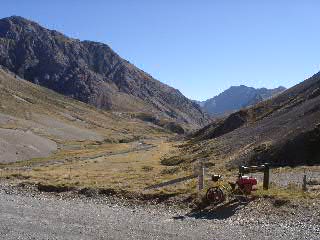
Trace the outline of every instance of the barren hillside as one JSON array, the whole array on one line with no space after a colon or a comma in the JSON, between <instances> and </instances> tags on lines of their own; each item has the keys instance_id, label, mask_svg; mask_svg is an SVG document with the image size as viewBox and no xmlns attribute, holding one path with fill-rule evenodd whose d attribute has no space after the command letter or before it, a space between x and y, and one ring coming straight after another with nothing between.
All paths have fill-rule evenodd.
<instances>
[{"instance_id":1,"label":"barren hillside","mask_svg":"<svg viewBox=\"0 0 320 240\"><path fill-rule=\"evenodd\" d=\"M243 109L228 116L217 120L211 124L191 135L189 142L181 147L181 155L177 154L176 158L171 158L180 164L193 162L197 159L207 159L209 165L236 167L241 164L246 163L261 163L268 162L274 165L290 165L290 166L320 164L320 73L318 73L301 83L287 90L276 97L257 104L251 107Z\"/></svg>"},{"instance_id":2,"label":"barren hillside","mask_svg":"<svg viewBox=\"0 0 320 240\"><path fill-rule=\"evenodd\" d=\"M107 143L128 142L149 137L164 136L170 135L167 130L151 123L147 123L135 118L135 114L125 113L116 113L99 110L91 106L56 93L52 91L24 80L16 76L4 69L0 69L0 152L1 150L0 162L13 162L21 160L26 160L37 157L44 157L69 145L73 142L78 143L84 142L91 143Z\"/></svg>"}]
</instances>

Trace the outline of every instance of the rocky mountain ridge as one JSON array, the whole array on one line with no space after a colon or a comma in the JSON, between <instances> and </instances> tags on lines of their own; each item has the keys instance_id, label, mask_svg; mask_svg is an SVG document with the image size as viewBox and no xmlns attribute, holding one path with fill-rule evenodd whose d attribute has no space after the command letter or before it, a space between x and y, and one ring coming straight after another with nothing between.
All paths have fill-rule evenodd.
<instances>
[{"instance_id":1,"label":"rocky mountain ridge","mask_svg":"<svg viewBox=\"0 0 320 240\"><path fill-rule=\"evenodd\" d=\"M248 87L244 85L238 86L232 86L218 95L210 99L201 102L197 102L201 107L204 111L215 117L224 115L241 109L250 106L277 95L287 89L281 86L277 88L272 89L262 88L257 89L252 87Z\"/></svg>"},{"instance_id":2,"label":"rocky mountain ridge","mask_svg":"<svg viewBox=\"0 0 320 240\"><path fill-rule=\"evenodd\" d=\"M194 127L204 126L209 122L208 117L204 114L199 106L188 99L177 90L156 80L151 76L120 57L107 44L89 41L82 41L70 38L54 30L49 30L36 23L21 17L14 16L0 20L0 64L7 68L22 78L53 90L57 92L103 109L132 112L146 112L160 118L165 118Z\"/></svg>"}]
</instances>

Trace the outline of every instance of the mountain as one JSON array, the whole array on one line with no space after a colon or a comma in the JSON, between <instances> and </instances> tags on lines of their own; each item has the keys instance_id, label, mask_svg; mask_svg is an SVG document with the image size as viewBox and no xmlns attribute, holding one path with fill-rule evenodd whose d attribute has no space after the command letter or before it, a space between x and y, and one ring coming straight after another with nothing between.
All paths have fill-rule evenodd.
<instances>
[{"instance_id":1,"label":"mountain","mask_svg":"<svg viewBox=\"0 0 320 240\"><path fill-rule=\"evenodd\" d=\"M162 118L174 120L180 123L195 127L203 126L208 123L208 119L199 106L184 96L177 90L156 80L151 76L120 57L107 44L89 41L82 41L70 38L56 31L47 29L34 22L28 20L21 17L14 16L0 20L0 64L19 76L31 82L48 88L62 94L103 109L131 112L142 112L154 115L158 118Z\"/></svg>"},{"instance_id":2,"label":"mountain","mask_svg":"<svg viewBox=\"0 0 320 240\"><path fill-rule=\"evenodd\" d=\"M233 86L226 90L220 94L212 98L202 102L197 102L202 108L206 112L213 116L220 116L240 109L257 103L270 98L284 91L286 89L280 86L280 87L273 89L262 88L256 89L252 87L249 87L242 85L238 86Z\"/></svg>"},{"instance_id":3,"label":"mountain","mask_svg":"<svg viewBox=\"0 0 320 240\"><path fill-rule=\"evenodd\" d=\"M198 159L207 159L209 166L214 166L213 170L222 169L227 166L233 168L243 164L259 164L267 162L275 166L292 166L320 164L320 72L310 78L270 99L269 99L215 120L210 124L189 136L189 142L181 147L181 151L180 155L176 156L175 162L181 163L194 162Z\"/></svg>"}]
</instances>

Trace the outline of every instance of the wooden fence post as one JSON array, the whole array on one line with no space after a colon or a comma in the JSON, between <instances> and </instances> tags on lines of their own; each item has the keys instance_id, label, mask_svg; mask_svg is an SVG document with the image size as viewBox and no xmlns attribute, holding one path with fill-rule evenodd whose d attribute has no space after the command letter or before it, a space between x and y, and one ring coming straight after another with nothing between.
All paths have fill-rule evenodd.
<instances>
[{"instance_id":1,"label":"wooden fence post","mask_svg":"<svg viewBox=\"0 0 320 240\"><path fill-rule=\"evenodd\" d=\"M69 180L71 180L71 165L69 168Z\"/></svg>"},{"instance_id":2,"label":"wooden fence post","mask_svg":"<svg viewBox=\"0 0 320 240\"><path fill-rule=\"evenodd\" d=\"M239 166L239 174L243 175L244 173L244 166Z\"/></svg>"},{"instance_id":3,"label":"wooden fence post","mask_svg":"<svg viewBox=\"0 0 320 240\"><path fill-rule=\"evenodd\" d=\"M205 170L202 163L199 170L198 181L198 190L200 191L204 189L204 172Z\"/></svg>"},{"instance_id":4,"label":"wooden fence post","mask_svg":"<svg viewBox=\"0 0 320 240\"><path fill-rule=\"evenodd\" d=\"M303 191L307 191L307 179L306 174L304 174L303 179L303 186L302 187Z\"/></svg>"},{"instance_id":5,"label":"wooden fence post","mask_svg":"<svg viewBox=\"0 0 320 240\"><path fill-rule=\"evenodd\" d=\"M264 171L263 187L264 190L268 190L269 189L270 177L270 168L268 164L265 164Z\"/></svg>"}]
</instances>

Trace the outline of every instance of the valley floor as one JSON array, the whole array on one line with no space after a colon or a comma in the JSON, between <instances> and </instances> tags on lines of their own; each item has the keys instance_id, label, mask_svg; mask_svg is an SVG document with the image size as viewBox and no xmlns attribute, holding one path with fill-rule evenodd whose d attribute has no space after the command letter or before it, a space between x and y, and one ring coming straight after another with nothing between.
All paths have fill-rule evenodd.
<instances>
[{"instance_id":1,"label":"valley floor","mask_svg":"<svg viewBox=\"0 0 320 240\"><path fill-rule=\"evenodd\" d=\"M101 199L87 198L81 198L63 195L56 195L31 191L22 191L2 182L0 189L0 210L1 214L0 239L212 239L320 239L320 213L319 200L313 200L306 205L301 205L297 203L279 206L275 209L270 199L257 200L246 205L233 204L222 209L216 209L203 212L191 212L187 209L182 209L160 205L131 205L119 200L108 198Z\"/></svg>"}]
</instances>

